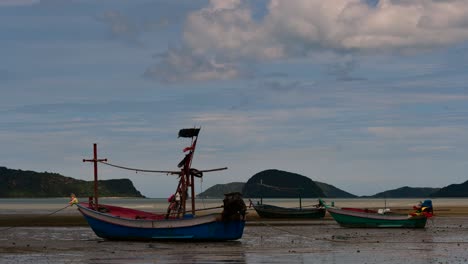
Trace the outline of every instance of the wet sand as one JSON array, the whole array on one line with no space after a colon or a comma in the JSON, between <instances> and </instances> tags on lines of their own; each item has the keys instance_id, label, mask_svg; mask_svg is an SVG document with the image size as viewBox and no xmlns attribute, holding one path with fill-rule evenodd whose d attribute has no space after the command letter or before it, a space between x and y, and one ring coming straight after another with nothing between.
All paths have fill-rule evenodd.
<instances>
[{"instance_id":1,"label":"wet sand","mask_svg":"<svg viewBox=\"0 0 468 264\"><path fill-rule=\"evenodd\" d=\"M260 220L251 225L246 226L242 240L227 242L150 242L108 241L97 237L89 227L18 227L0 232L0 263L108 263L112 264L123 263L419 263L423 264L434 263L468 263L468 217L439 217L429 221L426 229L353 229L339 227L334 221L329 219L310 221L306 224L277 225L278 221L268 221Z\"/></svg>"}]
</instances>

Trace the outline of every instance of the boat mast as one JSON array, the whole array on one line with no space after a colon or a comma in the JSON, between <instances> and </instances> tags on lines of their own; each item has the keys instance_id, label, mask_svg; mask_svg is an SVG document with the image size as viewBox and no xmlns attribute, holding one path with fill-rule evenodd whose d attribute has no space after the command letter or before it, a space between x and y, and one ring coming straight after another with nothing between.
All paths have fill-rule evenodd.
<instances>
[{"instance_id":1,"label":"boat mast","mask_svg":"<svg viewBox=\"0 0 468 264\"><path fill-rule=\"evenodd\" d=\"M187 180L190 176L189 186L191 187L191 202L192 214L195 215L195 191L194 176L191 172L191 165L193 157L194 152L196 147L197 139L197 137L196 136L193 140L192 138L192 148L190 156L190 158L188 161L188 165L186 169L186 174Z\"/></svg>"},{"instance_id":2,"label":"boat mast","mask_svg":"<svg viewBox=\"0 0 468 264\"><path fill-rule=\"evenodd\" d=\"M83 162L93 162L94 164L94 209L97 210L98 210L98 168L97 163L100 162L107 162L107 159L98 159L97 156L97 145L95 142L93 145L93 159L83 159Z\"/></svg>"},{"instance_id":3,"label":"boat mast","mask_svg":"<svg viewBox=\"0 0 468 264\"><path fill-rule=\"evenodd\" d=\"M186 212L186 202L188 194L188 189L190 186L191 192L191 206L193 216L196 210L195 205L194 175L192 172L191 165L196 147L199 132L201 128L192 128L188 129L181 129L179 132L179 137L192 138L190 147L185 148L184 152L188 150L189 152L184 158L180 164L179 162L179 167L182 166L181 170L180 181L176 193L180 189L182 213L185 214Z\"/></svg>"}]
</instances>

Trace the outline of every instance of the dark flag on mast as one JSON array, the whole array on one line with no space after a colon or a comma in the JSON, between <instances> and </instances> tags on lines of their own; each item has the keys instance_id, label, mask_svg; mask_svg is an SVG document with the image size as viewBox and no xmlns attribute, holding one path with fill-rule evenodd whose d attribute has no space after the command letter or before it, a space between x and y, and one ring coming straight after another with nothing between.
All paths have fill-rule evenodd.
<instances>
[{"instance_id":1,"label":"dark flag on mast","mask_svg":"<svg viewBox=\"0 0 468 264\"><path fill-rule=\"evenodd\" d=\"M184 160L181 160L177 166L180 168L182 168L186 163L187 159L189 159L192 153L188 153L190 154L186 154L186 156L182 159Z\"/></svg>"},{"instance_id":2,"label":"dark flag on mast","mask_svg":"<svg viewBox=\"0 0 468 264\"><path fill-rule=\"evenodd\" d=\"M200 129L201 128L190 128L186 129L181 129L178 134L178 137L190 138L198 136Z\"/></svg>"}]
</instances>

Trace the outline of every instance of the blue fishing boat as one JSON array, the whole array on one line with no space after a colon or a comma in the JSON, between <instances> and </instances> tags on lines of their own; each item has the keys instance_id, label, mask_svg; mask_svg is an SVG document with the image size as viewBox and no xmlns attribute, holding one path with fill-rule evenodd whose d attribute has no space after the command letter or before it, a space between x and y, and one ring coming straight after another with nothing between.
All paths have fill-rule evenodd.
<instances>
[{"instance_id":1,"label":"blue fishing boat","mask_svg":"<svg viewBox=\"0 0 468 264\"><path fill-rule=\"evenodd\" d=\"M183 150L188 152L178 166L181 170L175 171L143 170L108 163L106 159L98 159L96 143L94 146L94 158L86 161L94 162L94 196L89 199L88 203L80 203L76 205L96 235L102 238L116 240L214 240L221 241L238 239L242 237L245 223L246 206L239 192L226 194L222 206L208 209L222 208L222 212L198 215L201 210L195 209L194 177L203 177L204 172L218 171L228 169L224 168L205 170L198 170L190 167L196 147L200 127L179 130L179 137L192 139L191 145ZM99 204L98 197L97 163L104 164L122 169L147 172L164 173L179 176L179 183L175 192L168 200L169 206L166 213L155 213L110 205ZM185 206L190 188L191 211Z\"/></svg>"}]
</instances>

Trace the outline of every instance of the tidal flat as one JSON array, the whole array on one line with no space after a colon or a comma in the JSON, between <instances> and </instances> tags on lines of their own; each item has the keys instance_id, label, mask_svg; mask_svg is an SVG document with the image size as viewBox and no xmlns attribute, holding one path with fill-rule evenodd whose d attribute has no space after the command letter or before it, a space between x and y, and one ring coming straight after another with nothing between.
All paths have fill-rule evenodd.
<instances>
[{"instance_id":1,"label":"tidal flat","mask_svg":"<svg viewBox=\"0 0 468 264\"><path fill-rule=\"evenodd\" d=\"M111 264L124 263L298 263L461 263L468 263L468 217L450 216L452 217L436 217L429 221L425 229L378 229L342 228L331 219L302 222L265 221L258 220L246 226L242 239L228 242L174 242L152 241L141 242L125 241L111 241L98 238L89 227L78 226L58 227L27 227L3 228L0 237L0 263L107 263Z\"/></svg>"}]
</instances>

